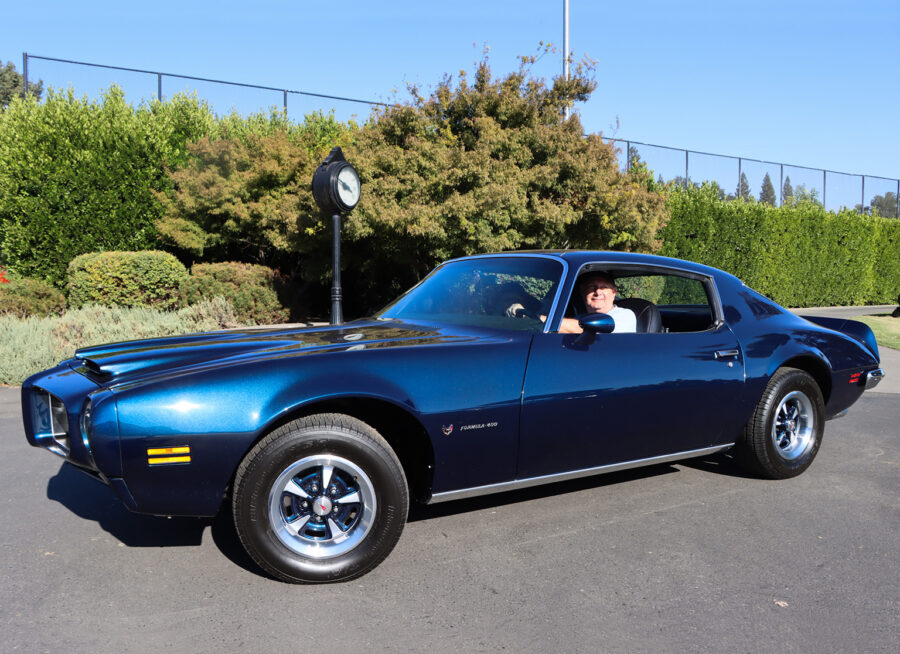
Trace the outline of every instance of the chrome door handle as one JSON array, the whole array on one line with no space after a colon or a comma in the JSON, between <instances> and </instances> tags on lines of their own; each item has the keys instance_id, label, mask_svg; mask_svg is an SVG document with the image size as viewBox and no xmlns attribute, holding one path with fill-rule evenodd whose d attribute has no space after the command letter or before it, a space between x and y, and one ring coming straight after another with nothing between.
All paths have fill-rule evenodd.
<instances>
[{"instance_id":1,"label":"chrome door handle","mask_svg":"<svg viewBox=\"0 0 900 654\"><path fill-rule=\"evenodd\" d=\"M715 358L718 359L730 357L735 357L735 358L739 356L739 349L730 349L728 350L719 350L715 352Z\"/></svg>"}]
</instances>

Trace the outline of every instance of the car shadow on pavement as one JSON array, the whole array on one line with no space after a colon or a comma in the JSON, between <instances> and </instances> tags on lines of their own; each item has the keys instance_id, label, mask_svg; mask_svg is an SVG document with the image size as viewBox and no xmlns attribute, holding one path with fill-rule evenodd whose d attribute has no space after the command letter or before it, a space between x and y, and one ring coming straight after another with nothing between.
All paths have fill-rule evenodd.
<instances>
[{"instance_id":1,"label":"car shadow on pavement","mask_svg":"<svg viewBox=\"0 0 900 654\"><path fill-rule=\"evenodd\" d=\"M745 479L761 479L759 476L749 472L739 465L731 454L726 452L703 457L678 462L679 465L691 468L696 470Z\"/></svg>"},{"instance_id":2,"label":"car shadow on pavement","mask_svg":"<svg viewBox=\"0 0 900 654\"><path fill-rule=\"evenodd\" d=\"M257 575L269 577L248 555L241 544L233 523L231 511L224 507L215 518L165 517L140 514L129 511L108 487L70 464L63 464L57 474L49 480L47 490L48 499L58 502L83 519L95 521L103 529L123 544L130 547L162 547L201 546L204 529L209 528L214 543L221 553L233 563Z\"/></svg>"},{"instance_id":3,"label":"car shadow on pavement","mask_svg":"<svg viewBox=\"0 0 900 654\"><path fill-rule=\"evenodd\" d=\"M210 523L210 519L176 517L170 518L133 513L123 506L111 489L69 464L63 464L55 476L49 480L47 488L47 499L60 503L79 517L97 522L101 528L128 547L197 546L201 544L203 531Z\"/></svg>"},{"instance_id":4,"label":"car shadow on pavement","mask_svg":"<svg viewBox=\"0 0 900 654\"><path fill-rule=\"evenodd\" d=\"M223 505L216 517L211 521L211 534L214 542L219 551L234 564L251 573L271 579L275 579L257 565L246 551L241 543L234 524L232 511L230 509L230 504Z\"/></svg>"},{"instance_id":5,"label":"car shadow on pavement","mask_svg":"<svg viewBox=\"0 0 900 654\"><path fill-rule=\"evenodd\" d=\"M677 468L671 464L661 464L629 470L591 476L511 491L437 504L425 505L417 503L411 504L407 522L413 522L491 508L592 489L678 472Z\"/></svg>"}]
</instances>

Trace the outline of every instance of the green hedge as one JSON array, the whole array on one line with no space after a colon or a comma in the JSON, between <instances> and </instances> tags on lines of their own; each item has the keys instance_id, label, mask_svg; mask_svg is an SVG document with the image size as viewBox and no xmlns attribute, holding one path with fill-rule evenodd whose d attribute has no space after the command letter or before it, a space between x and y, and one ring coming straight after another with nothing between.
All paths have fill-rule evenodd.
<instances>
[{"instance_id":1,"label":"green hedge","mask_svg":"<svg viewBox=\"0 0 900 654\"><path fill-rule=\"evenodd\" d=\"M788 307L854 305L892 303L900 290L900 220L861 215L851 210L834 213L810 202L791 207L779 208L753 202L720 200L714 186L670 191L668 203L672 220L660 231L664 242L662 254L702 263L726 270L740 278L749 286Z\"/></svg>"},{"instance_id":2,"label":"green hedge","mask_svg":"<svg viewBox=\"0 0 900 654\"><path fill-rule=\"evenodd\" d=\"M223 262L221 263L197 264L192 267L190 276L184 280L181 286L181 299L183 304L191 305L204 299L223 297L233 306L238 319L245 323L268 324L275 324L287 321L289 313L279 301L278 293L283 283L277 272L265 266L235 262Z\"/></svg>"},{"instance_id":3,"label":"green hedge","mask_svg":"<svg viewBox=\"0 0 900 654\"><path fill-rule=\"evenodd\" d=\"M135 107L127 103L121 90L113 85L98 101L75 97L74 91L50 91L44 101L15 99L0 115L0 255L19 274L42 279L62 288L67 265L74 255L103 250L138 250L152 248L157 242L155 222L163 213L156 193L172 188L167 167L177 168L187 160L186 144L210 132L216 119L210 110L195 97L179 95L165 102L156 101Z\"/></svg>"},{"instance_id":4,"label":"green hedge","mask_svg":"<svg viewBox=\"0 0 900 654\"><path fill-rule=\"evenodd\" d=\"M66 309L66 301L63 293L43 281L27 278L21 278L4 270L0 270L4 274L0 279L0 315L10 315L19 317L34 316L46 316L60 314Z\"/></svg>"},{"instance_id":5,"label":"green hedge","mask_svg":"<svg viewBox=\"0 0 900 654\"><path fill-rule=\"evenodd\" d=\"M160 309L171 309L179 306L179 288L187 276L187 270L173 255L159 251L140 251L136 252L99 252L80 255L69 263L67 289L70 304L76 307L88 304L128 307L152 307Z\"/></svg>"}]
</instances>

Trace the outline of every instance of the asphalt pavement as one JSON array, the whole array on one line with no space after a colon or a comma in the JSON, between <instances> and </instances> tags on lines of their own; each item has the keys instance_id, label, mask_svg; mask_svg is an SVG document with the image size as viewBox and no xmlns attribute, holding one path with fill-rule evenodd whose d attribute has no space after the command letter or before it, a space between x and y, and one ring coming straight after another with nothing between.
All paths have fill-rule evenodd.
<instances>
[{"instance_id":1,"label":"asphalt pavement","mask_svg":"<svg viewBox=\"0 0 900 654\"><path fill-rule=\"evenodd\" d=\"M673 465L663 465L506 494L415 509L395 551L373 572L353 582L324 586L291 586L267 578L241 551L229 520L166 519L128 513L106 487L26 443L21 423L18 388L0 388L0 493L4 505L0 554L0 652L165 652L206 653L294 651L451 652L900 652L900 561L897 544L900 531L900 399L883 385L863 396L846 417L829 422L818 458L806 473L789 481L768 481L747 476L724 455Z\"/></svg>"}]
</instances>

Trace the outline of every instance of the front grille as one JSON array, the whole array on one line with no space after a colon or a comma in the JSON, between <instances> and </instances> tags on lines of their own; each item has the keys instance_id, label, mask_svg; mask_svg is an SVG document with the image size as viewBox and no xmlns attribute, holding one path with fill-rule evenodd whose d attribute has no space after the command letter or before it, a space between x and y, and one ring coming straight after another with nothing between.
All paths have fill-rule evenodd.
<instances>
[{"instance_id":1,"label":"front grille","mask_svg":"<svg viewBox=\"0 0 900 654\"><path fill-rule=\"evenodd\" d=\"M57 397L41 388L34 388L31 394L31 422L35 438L40 445L59 455L64 457L68 456L70 450L69 441L68 419L64 403Z\"/></svg>"}]
</instances>

